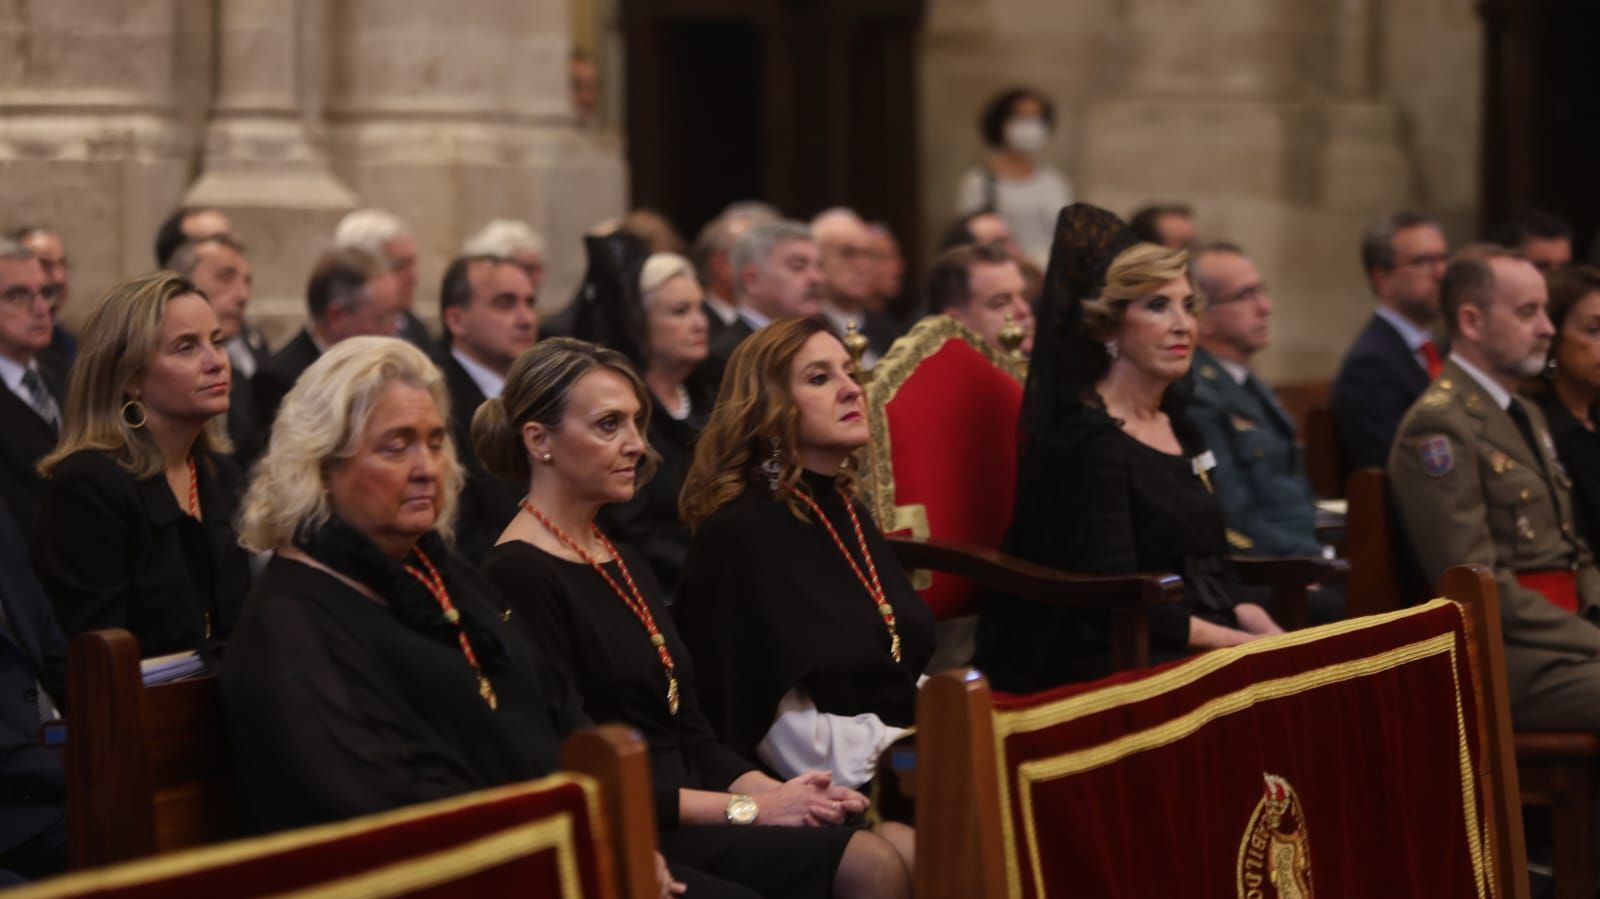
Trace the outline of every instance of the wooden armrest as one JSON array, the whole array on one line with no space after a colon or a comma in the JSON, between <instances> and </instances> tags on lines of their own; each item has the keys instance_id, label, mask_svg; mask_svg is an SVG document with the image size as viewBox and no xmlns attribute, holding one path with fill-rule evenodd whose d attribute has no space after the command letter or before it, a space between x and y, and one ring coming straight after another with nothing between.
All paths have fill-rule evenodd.
<instances>
[{"instance_id":1,"label":"wooden armrest","mask_svg":"<svg viewBox=\"0 0 1600 899\"><path fill-rule=\"evenodd\" d=\"M1572 759L1576 760L1600 758L1600 737L1590 733L1572 732L1517 732L1512 736L1518 759Z\"/></svg>"},{"instance_id":2,"label":"wooden armrest","mask_svg":"<svg viewBox=\"0 0 1600 899\"><path fill-rule=\"evenodd\" d=\"M1289 585L1300 587L1316 584L1342 584L1349 576L1349 562L1343 558L1327 559L1316 557L1292 557L1270 558L1233 556L1232 560L1243 583L1254 586L1270 586Z\"/></svg>"},{"instance_id":3,"label":"wooden armrest","mask_svg":"<svg viewBox=\"0 0 1600 899\"><path fill-rule=\"evenodd\" d=\"M1232 558L1241 580L1245 585L1270 587L1272 610L1277 621L1287 630L1297 630L1306 626L1308 617L1308 588L1315 584L1338 584L1346 581L1350 572L1347 560L1309 557L1261 558L1236 556Z\"/></svg>"},{"instance_id":4,"label":"wooden armrest","mask_svg":"<svg viewBox=\"0 0 1600 899\"><path fill-rule=\"evenodd\" d=\"M1174 574L1140 574L1107 576L1074 574L1028 562L999 551L960 542L905 536L889 536L888 540L906 569L926 569L966 577L988 588L1040 602L1091 609L1144 609L1154 605L1179 602L1183 593L1182 579Z\"/></svg>"}]
</instances>

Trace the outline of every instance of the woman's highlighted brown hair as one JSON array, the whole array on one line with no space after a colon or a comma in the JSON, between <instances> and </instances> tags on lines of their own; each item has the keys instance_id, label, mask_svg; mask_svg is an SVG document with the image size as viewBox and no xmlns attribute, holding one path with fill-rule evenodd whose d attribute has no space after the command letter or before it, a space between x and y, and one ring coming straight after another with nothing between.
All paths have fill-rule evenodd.
<instances>
[{"instance_id":1,"label":"woman's highlighted brown hair","mask_svg":"<svg viewBox=\"0 0 1600 899\"><path fill-rule=\"evenodd\" d=\"M190 294L206 298L189 280L167 270L132 279L112 289L90 313L81 331L79 350L71 370L60 439L55 449L40 461L38 469L47 478L64 458L83 450L105 451L136 478L149 478L165 469L164 454L149 431L129 424L121 409L132 398L127 389L156 357L167 306L175 298ZM229 453L233 450L226 432L226 415L219 415L207 422L193 448L197 452Z\"/></svg>"},{"instance_id":2,"label":"woman's highlighted brown hair","mask_svg":"<svg viewBox=\"0 0 1600 899\"><path fill-rule=\"evenodd\" d=\"M805 343L820 332L839 338L829 325L816 318L795 318L772 323L744 340L731 355L710 418L696 445L693 461L680 494L680 515L691 531L723 506L737 499L748 489L752 478L765 478L757 469L775 454L780 466L780 484L791 489L779 491L800 519L810 520L791 492L799 482L801 469L798 459L799 412L789 388L793 364ZM837 479L838 490L853 496L853 480L846 470ZM764 479L758 489L767 490Z\"/></svg>"}]
</instances>

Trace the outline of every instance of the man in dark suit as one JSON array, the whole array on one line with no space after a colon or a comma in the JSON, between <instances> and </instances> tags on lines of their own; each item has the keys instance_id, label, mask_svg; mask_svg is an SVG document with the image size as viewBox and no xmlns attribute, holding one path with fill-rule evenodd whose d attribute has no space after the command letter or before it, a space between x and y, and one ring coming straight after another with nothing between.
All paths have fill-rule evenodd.
<instances>
[{"instance_id":1,"label":"man in dark suit","mask_svg":"<svg viewBox=\"0 0 1600 899\"><path fill-rule=\"evenodd\" d=\"M418 347L431 356L437 356L440 348L413 309L418 278L417 268L418 250L415 240L406 224L390 212L374 208L354 210L341 219L335 230L334 242L335 248L359 250L382 259L394 277L399 311L395 335Z\"/></svg>"},{"instance_id":2,"label":"man in dark suit","mask_svg":"<svg viewBox=\"0 0 1600 899\"><path fill-rule=\"evenodd\" d=\"M1384 467L1401 418L1442 368L1444 358L1430 331L1439 314L1439 284L1448 260L1448 248L1442 231L1433 219L1413 212L1399 212L1370 225L1361 242L1362 263L1377 303L1374 315L1347 352L1332 387L1330 402L1338 438L1343 474L1365 467Z\"/></svg>"},{"instance_id":3,"label":"man in dark suit","mask_svg":"<svg viewBox=\"0 0 1600 899\"><path fill-rule=\"evenodd\" d=\"M762 206L749 204L734 204L704 226L696 238L690 253L698 276L705 290L705 310L709 328L708 337L713 342L720 333L738 320L738 310L732 260L732 246L742 234L754 225L777 218L774 213Z\"/></svg>"},{"instance_id":4,"label":"man in dark suit","mask_svg":"<svg viewBox=\"0 0 1600 899\"><path fill-rule=\"evenodd\" d=\"M871 369L899 335L899 330L887 315L871 311L875 270L874 245L869 226L852 210L840 207L824 211L812 220L811 229L819 248L826 295L823 304L823 315L842 335L852 327L868 338L868 349L863 358L864 367Z\"/></svg>"},{"instance_id":5,"label":"man in dark suit","mask_svg":"<svg viewBox=\"0 0 1600 899\"><path fill-rule=\"evenodd\" d=\"M64 240L59 232L44 226L30 225L15 229L9 236L28 248L42 267L51 297L54 324L51 344L40 354L40 363L63 383L77 350L77 337L65 328L61 321L61 311L69 300L70 274Z\"/></svg>"},{"instance_id":6,"label":"man in dark suit","mask_svg":"<svg viewBox=\"0 0 1600 899\"><path fill-rule=\"evenodd\" d=\"M807 225L791 220L775 219L752 226L736 240L730 253L738 317L710 341L707 357L691 378L691 388L707 399L715 397L725 366L734 349L747 337L774 320L818 314L822 309L824 286L819 249Z\"/></svg>"},{"instance_id":7,"label":"man in dark suit","mask_svg":"<svg viewBox=\"0 0 1600 899\"><path fill-rule=\"evenodd\" d=\"M357 250L333 250L323 254L314 268L307 287L309 323L259 370L254 378L255 394L262 430L268 434L282 399L300 376L327 348L346 338L365 335L394 336L399 312L396 283L381 259Z\"/></svg>"},{"instance_id":8,"label":"man in dark suit","mask_svg":"<svg viewBox=\"0 0 1600 899\"><path fill-rule=\"evenodd\" d=\"M0 239L0 435L0 497L24 532L31 526L43 483L34 466L54 447L59 433L64 397L63 383L38 358L52 340L53 315L47 281L42 268L29 249L16 241Z\"/></svg>"},{"instance_id":9,"label":"man in dark suit","mask_svg":"<svg viewBox=\"0 0 1600 899\"><path fill-rule=\"evenodd\" d=\"M266 439L255 397L254 377L270 358L259 334L247 328L246 313L251 297L253 278L245 247L229 235L215 235L184 244L173 256L170 268L191 281L206 294L216 315L232 368L232 380L227 421L229 435L234 445L234 457L244 469L256 458Z\"/></svg>"},{"instance_id":10,"label":"man in dark suit","mask_svg":"<svg viewBox=\"0 0 1600 899\"><path fill-rule=\"evenodd\" d=\"M7 510L0 503L0 868L34 880L63 871L66 863L65 778L59 754L38 744L41 722L58 717L55 710L65 693L66 644L56 623L49 600L32 573L23 536Z\"/></svg>"},{"instance_id":11,"label":"man in dark suit","mask_svg":"<svg viewBox=\"0 0 1600 899\"><path fill-rule=\"evenodd\" d=\"M517 357L537 342L539 325L535 292L524 268L509 258L463 257L451 262L441 285L440 303L448 350L440 361L450 396L452 434L458 458L466 471L466 482L461 492L456 533L458 550L473 563L479 562L514 515L527 486L490 475L477 457L469 427L479 405L501 394L507 373Z\"/></svg>"}]
</instances>

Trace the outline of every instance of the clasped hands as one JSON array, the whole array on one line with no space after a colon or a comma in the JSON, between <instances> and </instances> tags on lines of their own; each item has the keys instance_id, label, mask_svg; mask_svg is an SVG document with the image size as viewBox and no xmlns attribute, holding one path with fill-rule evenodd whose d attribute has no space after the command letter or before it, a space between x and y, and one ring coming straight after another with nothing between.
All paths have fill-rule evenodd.
<instances>
[{"instance_id":1,"label":"clasped hands","mask_svg":"<svg viewBox=\"0 0 1600 899\"><path fill-rule=\"evenodd\" d=\"M847 787L833 785L830 772L810 771L771 787L763 792L752 794L758 808L756 824L776 826L826 826L842 824L850 815L863 813L871 803L865 795Z\"/></svg>"}]
</instances>

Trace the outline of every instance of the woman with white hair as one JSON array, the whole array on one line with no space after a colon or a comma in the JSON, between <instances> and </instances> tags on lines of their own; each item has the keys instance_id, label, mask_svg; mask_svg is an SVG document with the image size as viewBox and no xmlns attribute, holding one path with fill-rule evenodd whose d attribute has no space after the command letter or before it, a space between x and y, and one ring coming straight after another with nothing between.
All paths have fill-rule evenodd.
<instances>
[{"instance_id":1,"label":"woman with white hair","mask_svg":"<svg viewBox=\"0 0 1600 899\"><path fill-rule=\"evenodd\" d=\"M235 752L242 810L251 830L270 831L341 819L540 776L556 768L562 737L585 722L565 682L511 632L495 590L447 548L462 474L447 432L448 400L439 370L415 347L393 338L359 337L338 343L308 369L285 399L242 506L239 537L247 549L274 554L248 598L221 670L222 693Z\"/></svg>"},{"instance_id":2,"label":"woman with white hair","mask_svg":"<svg viewBox=\"0 0 1600 899\"><path fill-rule=\"evenodd\" d=\"M644 382L649 389L651 409L648 440L661 459L655 475L627 502L607 507L601 514L602 524L620 540L642 551L668 596L674 593L691 537L677 514L679 493L691 462L693 447L704 425L710 398L693 396L688 386L689 376L707 355L710 337L703 290L688 259L673 253L656 253L647 258L639 276L639 302L635 329Z\"/></svg>"}]
</instances>

